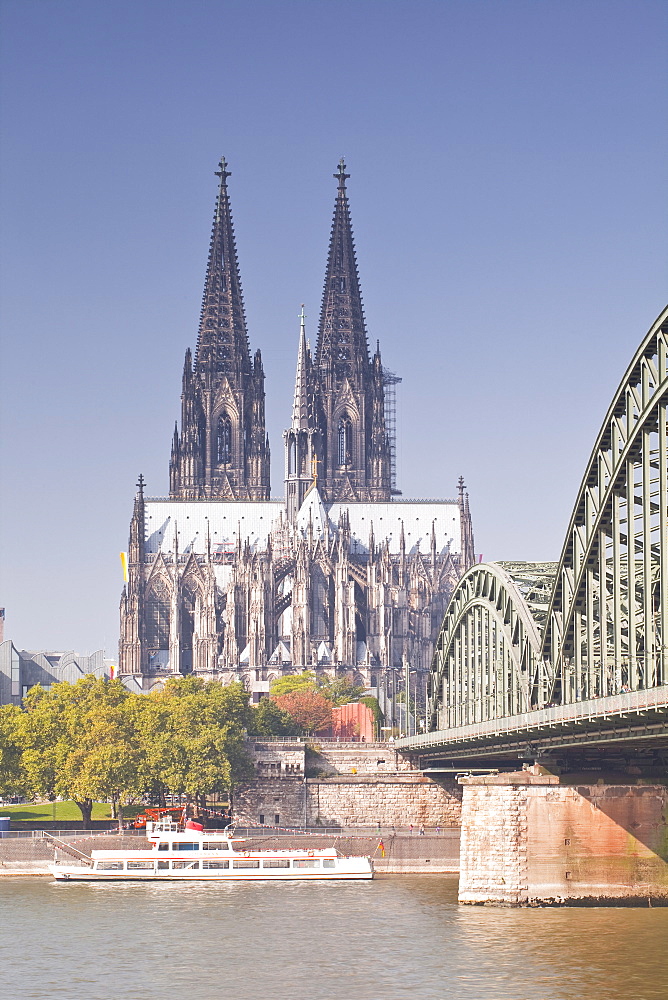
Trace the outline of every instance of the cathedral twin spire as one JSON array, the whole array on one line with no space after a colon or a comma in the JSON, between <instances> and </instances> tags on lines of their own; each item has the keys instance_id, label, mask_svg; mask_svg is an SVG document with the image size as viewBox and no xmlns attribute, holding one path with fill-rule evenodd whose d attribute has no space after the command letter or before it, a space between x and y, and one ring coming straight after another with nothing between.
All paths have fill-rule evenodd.
<instances>
[{"instance_id":1,"label":"cathedral twin spire","mask_svg":"<svg viewBox=\"0 0 668 1000\"><path fill-rule=\"evenodd\" d=\"M286 433L286 494L289 513L293 519L305 493L315 476L324 500L389 500L391 496L390 451L384 416L384 373L379 352L370 360L346 186L348 175L342 159L336 172L337 188L315 358L311 357L306 341L304 313L302 309L292 426ZM269 451L264 418L264 374L259 350L251 359L227 183L230 173L223 157L215 174L219 180L195 358L187 350L183 376L181 432L175 431L170 466L170 496L183 499L263 500L269 498Z\"/></svg>"},{"instance_id":2,"label":"cathedral twin spire","mask_svg":"<svg viewBox=\"0 0 668 1000\"><path fill-rule=\"evenodd\" d=\"M170 497L182 499L264 500L270 498L269 447L265 429L264 374L260 351L251 360L227 182L230 173L223 156L216 174L220 179L215 208L194 365L189 348L186 353L183 378L181 435L175 431L170 464Z\"/></svg>"},{"instance_id":3,"label":"cathedral twin spire","mask_svg":"<svg viewBox=\"0 0 668 1000\"><path fill-rule=\"evenodd\" d=\"M251 373L250 349L246 326L242 292L227 183L227 179L230 175L224 156L220 161L216 176L220 178L210 245L195 359L196 368L213 376L231 371Z\"/></svg>"},{"instance_id":4,"label":"cathedral twin spire","mask_svg":"<svg viewBox=\"0 0 668 1000\"><path fill-rule=\"evenodd\" d=\"M303 497L305 484L303 456L313 465L321 497L326 501L379 501L391 499L391 464L390 447L385 425L384 375L379 352L370 360L346 184L346 164L341 159L336 175L337 187L315 357L313 361L305 347L305 333L301 330L295 398L307 399L302 384L308 383L309 447L302 457L299 441L306 441L293 415L292 428L286 434L286 490L288 514L294 520L296 500Z\"/></svg>"},{"instance_id":5,"label":"cathedral twin spire","mask_svg":"<svg viewBox=\"0 0 668 1000\"><path fill-rule=\"evenodd\" d=\"M369 364L369 354L347 193L345 183L350 175L345 172L345 162L341 160L335 178L338 182L338 186L332 225L316 352L316 363L323 377L331 379L333 385L340 386L345 378L355 381L363 380Z\"/></svg>"}]
</instances>

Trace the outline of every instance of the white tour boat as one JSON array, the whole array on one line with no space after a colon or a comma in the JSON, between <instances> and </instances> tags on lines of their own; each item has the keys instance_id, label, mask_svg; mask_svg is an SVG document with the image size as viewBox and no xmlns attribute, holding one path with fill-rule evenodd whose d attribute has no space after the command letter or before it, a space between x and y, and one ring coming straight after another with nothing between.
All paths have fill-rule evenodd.
<instances>
[{"instance_id":1,"label":"white tour boat","mask_svg":"<svg viewBox=\"0 0 668 1000\"><path fill-rule=\"evenodd\" d=\"M257 850L240 848L247 841L232 836L226 831L204 831L199 824L189 820L184 827L169 819L147 824L147 839L153 844L150 850L92 850L90 864L51 864L50 869L57 881L128 881L192 880L201 881L257 880L373 879L373 864L369 857L358 856L348 857L340 855L335 849Z\"/></svg>"}]
</instances>

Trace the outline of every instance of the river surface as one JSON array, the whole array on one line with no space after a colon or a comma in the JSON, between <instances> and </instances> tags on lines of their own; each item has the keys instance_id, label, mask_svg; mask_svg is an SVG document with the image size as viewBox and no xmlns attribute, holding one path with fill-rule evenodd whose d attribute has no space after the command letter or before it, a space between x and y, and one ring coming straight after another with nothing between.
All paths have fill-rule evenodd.
<instances>
[{"instance_id":1,"label":"river surface","mask_svg":"<svg viewBox=\"0 0 668 1000\"><path fill-rule=\"evenodd\" d=\"M369 883L175 884L60 885L41 878L0 878L0 997L87 1000L319 1000L625 1000L664 1000L668 995L668 908L513 909L457 906L455 876L382 876Z\"/></svg>"}]
</instances>

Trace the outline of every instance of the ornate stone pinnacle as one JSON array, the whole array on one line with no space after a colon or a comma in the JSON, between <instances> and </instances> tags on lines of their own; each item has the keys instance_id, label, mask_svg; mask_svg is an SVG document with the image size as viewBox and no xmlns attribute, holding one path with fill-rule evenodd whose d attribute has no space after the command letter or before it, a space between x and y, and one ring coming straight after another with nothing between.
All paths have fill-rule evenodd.
<instances>
[{"instance_id":1,"label":"ornate stone pinnacle","mask_svg":"<svg viewBox=\"0 0 668 1000\"><path fill-rule=\"evenodd\" d=\"M227 162L224 156L221 156L219 163L219 169L215 172L215 176L221 177L221 187L226 186L226 181L227 177L231 176L231 172L227 171Z\"/></svg>"},{"instance_id":2,"label":"ornate stone pinnacle","mask_svg":"<svg viewBox=\"0 0 668 1000\"><path fill-rule=\"evenodd\" d=\"M338 168L338 172L333 175L338 181L340 189L345 189L345 181L351 176L345 172L346 166L343 156L339 162Z\"/></svg>"}]
</instances>

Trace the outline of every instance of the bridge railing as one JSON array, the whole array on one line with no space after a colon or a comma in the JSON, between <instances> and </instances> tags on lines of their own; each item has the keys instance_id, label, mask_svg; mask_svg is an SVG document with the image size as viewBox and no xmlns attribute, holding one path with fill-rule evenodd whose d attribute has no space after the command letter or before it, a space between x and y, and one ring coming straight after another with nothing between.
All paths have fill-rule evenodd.
<instances>
[{"instance_id":1,"label":"bridge railing","mask_svg":"<svg viewBox=\"0 0 668 1000\"><path fill-rule=\"evenodd\" d=\"M659 708L668 708L668 684L659 687L641 690L526 712L519 714L418 735L397 740L394 747L398 750L424 749L445 743L468 742L487 737L520 732L526 732L608 718L639 714Z\"/></svg>"}]
</instances>

